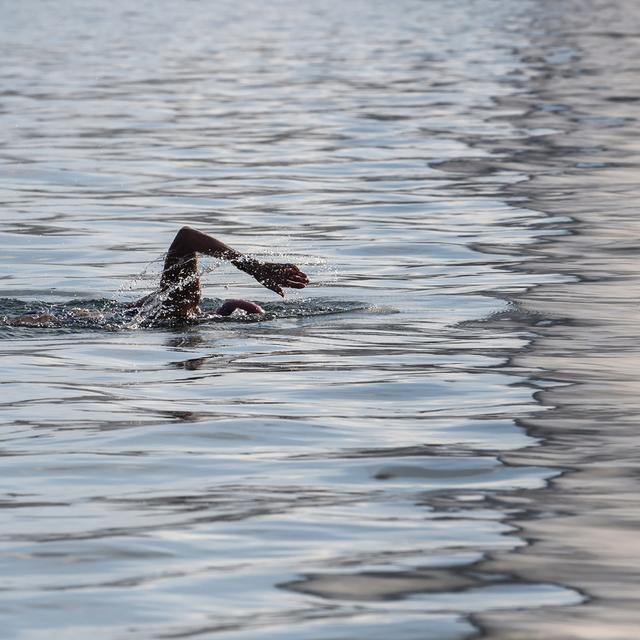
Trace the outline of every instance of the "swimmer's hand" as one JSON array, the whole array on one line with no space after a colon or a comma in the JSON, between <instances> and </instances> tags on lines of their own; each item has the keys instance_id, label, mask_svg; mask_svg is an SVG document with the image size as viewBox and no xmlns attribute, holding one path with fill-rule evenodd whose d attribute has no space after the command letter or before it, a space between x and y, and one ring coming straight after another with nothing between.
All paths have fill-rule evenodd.
<instances>
[{"instance_id":1,"label":"swimmer's hand","mask_svg":"<svg viewBox=\"0 0 640 640\"><path fill-rule=\"evenodd\" d=\"M300 270L296 265L285 263L281 263L263 262L254 258L243 256L239 258L231 260L232 264L243 271L254 277L260 284L284 297L284 293L281 287L286 287L300 289L304 288L309 282L307 275Z\"/></svg>"}]
</instances>

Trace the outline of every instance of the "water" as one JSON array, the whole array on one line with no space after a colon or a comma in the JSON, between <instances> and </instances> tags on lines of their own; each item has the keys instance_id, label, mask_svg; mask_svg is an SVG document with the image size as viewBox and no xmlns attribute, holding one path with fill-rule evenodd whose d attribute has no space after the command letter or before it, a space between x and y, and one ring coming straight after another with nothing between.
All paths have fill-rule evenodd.
<instances>
[{"instance_id":1,"label":"water","mask_svg":"<svg viewBox=\"0 0 640 640\"><path fill-rule=\"evenodd\" d=\"M637 624L637 483L633 457L637 412L637 238L634 127L639 114L634 88L639 11L629 2L452 1L260 2L47 2L1 4L0 117L5 140L0 148L1 247L0 318L28 310L104 309L110 321L71 321L48 327L1 326L2 386L0 566L3 577L0 616L6 638L136 638L311 639L535 638L633 638ZM202 229L246 252L299 263L313 285L282 300L228 265L205 263L205 305L211 310L225 296L253 298L269 311L260 320L207 318L195 325L142 328L117 313L157 283L163 253L183 223Z\"/></svg>"}]
</instances>

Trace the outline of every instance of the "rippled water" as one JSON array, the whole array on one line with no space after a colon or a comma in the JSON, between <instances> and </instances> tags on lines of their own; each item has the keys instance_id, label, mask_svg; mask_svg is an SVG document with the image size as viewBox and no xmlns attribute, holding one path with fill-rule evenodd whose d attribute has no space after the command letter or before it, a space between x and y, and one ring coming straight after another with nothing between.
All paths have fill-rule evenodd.
<instances>
[{"instance_id":1,"label":"rippled water","mask_svg":"<svg viewBox=\"0 0 640 640\"><path fill-rule=\"evenodd\" d=\"M634 638L633 537L638 512L632 481L637 342L630 338L637 316L637 223L631 201L637 152L630 136L639 114L633 84L640 12L630 3L483 0L274 2L29 2L1 4L0 38L0 183L3 274L0 289L2 384L0 567L3 576L0 617L6 638L87 638L372 639L585 637ZM282 300L228 265L205 263L206 307L228 296L257 300L269 313L259 320L206 318L196 325L141 328L128 322L63 321L62 326L14 327L8 321L18 313L86 307L115 314L156 285L164 252L183 223L205 230L242 251L298 262L313 285ZM611 462L625 456L627 474L609 473ZM594 500L610 507L594 521ZM604 420L616 433L598 434Z\"/></svg>"}]
</instances>

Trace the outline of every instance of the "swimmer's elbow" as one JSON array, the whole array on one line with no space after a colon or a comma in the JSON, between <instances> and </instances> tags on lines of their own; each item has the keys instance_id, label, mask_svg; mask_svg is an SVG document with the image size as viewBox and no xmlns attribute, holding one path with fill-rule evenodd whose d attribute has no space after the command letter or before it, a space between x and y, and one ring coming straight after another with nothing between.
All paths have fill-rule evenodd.
<instances>
[{"instance_id":1,"label":"swimmer's elbow","mask_svg":"<svg viewBox=\"0 0 640 640\"><path fill-rule=\"evenodd\" d=\"M182 240L191 236L195 233L195 229L187 225L183 225L178 231L176 235L176 239Z\"/></svg>"}]
</instances>

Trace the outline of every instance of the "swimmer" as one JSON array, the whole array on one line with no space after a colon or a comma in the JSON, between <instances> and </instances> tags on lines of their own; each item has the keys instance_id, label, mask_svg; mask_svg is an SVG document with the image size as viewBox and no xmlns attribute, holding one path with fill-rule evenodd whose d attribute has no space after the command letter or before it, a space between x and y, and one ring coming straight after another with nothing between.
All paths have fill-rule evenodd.
<instances>
[{"instance_id":1,"label":"swimmer","mask_svg":"<svg viewBox=\"0 0 640 640\"><path fill-rule=\"evenodd\" d=\"M170 319L185 320L196 318L200 313L201 287L198 269L198 253L228 261L237 268L252 276L265 287L284 297L283 287L301 289L309 283L308 277L296 265L285 263L265 262L242 254L216 239L186 225L179 230L170 246L165 259L159 290L143 298L129 307L134 310L159 307L156 317L160 319ZM217 315L228 316L238 309L248 314L263 314L264 310L254 302L240 299L228 299L216 311ZM28 314L12 319L11 324L18 325L39 325L56 322L56 318L50 314ZM86 309L71 310L74 315L85 316L91 313Z\"/></svg>"},{"instance_id":2,"label":"swimmer","mask_svg":"<svg viewBox=\"0 0 640 640\"><path fill-rule=\"evenodd\" d=\"M244 255L211 236L186 226L179 230L168 250L164 264L159 293L162 300L162 317L186 319L200 315L201 288L198 270L197 254L199 253L219 259L227 260L237 268L252 276L265 287L284 297L283 287L300 289L305 287L309 281L307 276L294 264L265 262ZM253 314L265 313L256 303L243 300L233 299L227 301L215 312L219 315L229 315L237 309ZM135 303L134 308L140 308L158 293L154 293Z\"/></svg>"}]
</instances>

